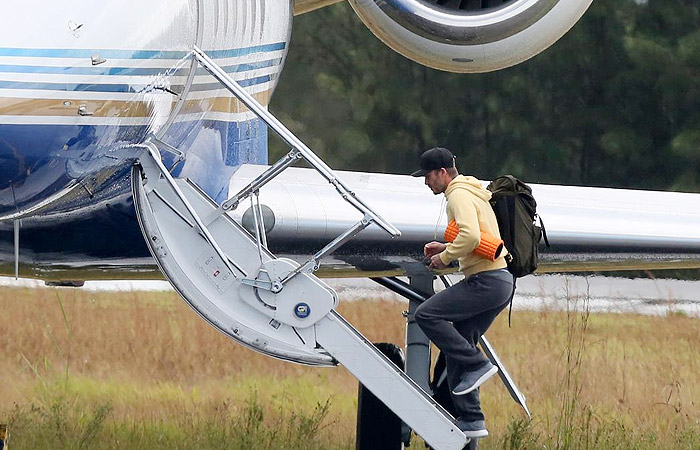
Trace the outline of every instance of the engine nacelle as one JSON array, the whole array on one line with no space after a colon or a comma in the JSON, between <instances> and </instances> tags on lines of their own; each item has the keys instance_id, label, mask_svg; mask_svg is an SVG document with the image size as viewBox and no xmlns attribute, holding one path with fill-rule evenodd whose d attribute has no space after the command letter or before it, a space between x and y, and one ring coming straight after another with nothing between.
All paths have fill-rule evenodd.
<instances>
[{"instance_id":1,"label":"engine nacelle","mask_svg":"<svg viewBox=\"0 0 700 450\"><path fill-rule=\"evenodd\" d=\"M377 37L394 50L418 63L438 69L454 72L487 72L515 65L532 57L550 46L574 25L591 4L592 0L438 0L434 3L427 0L349 0L350 4L365 24Z\"/></svg>"}]
</instances>

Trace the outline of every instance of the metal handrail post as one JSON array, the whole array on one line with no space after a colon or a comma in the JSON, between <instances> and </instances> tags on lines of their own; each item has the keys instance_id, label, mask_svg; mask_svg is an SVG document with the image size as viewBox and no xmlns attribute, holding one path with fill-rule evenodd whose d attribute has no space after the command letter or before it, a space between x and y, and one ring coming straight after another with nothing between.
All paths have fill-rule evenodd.
<instances>
[{"instance_id":1,"label":"metal handrail post","mask_svg":"<svg viewBox=\"0 0 700 450\"><path fill-rule=\"evenodd\" d=\"M163 175L163 177L175 192L185 207L188 212L192 217L202 233L203 237L207 240L223 263L235 278L237 278L234 268L207 228L202 221L163 164L156 144L147 140L142 146L145 147ZM237 267L236 269L245 276L245 272Z\"/></svg>"},{"instance_id":2,"label":"metal handrail post","mask_svg":"<svg viewBox=\"0 0 700 450\"><path fill-rule=\"evenodd\" d=\"M309 163L325 178L336 187L344 198L357 209L371 217L372 221L394 237L400 236L400 231L373 211L362 201L333 173L332 169L328 166L280 122L251 96L227 73L220 67L204 52L199 47L193 46L193 53L195 57L203 67L271 128L284 140L298 150Z\"/></svg>"},{"instance_id":3,"label":"metal handrail post","mask_svg":"<svg viewBox=\"0 0 700 450\"><path fill-rule=\"evenodd\" d=\"M298 151L293 150L286 155L253 180L236 194L226 200L214 211L204 219L204 223L209 224L226 212L232 209L236 209L240 203L242 201L273 179L302 156Z\"/></svg>"},{"instance_id":4,"label":"metal handrail post","mask_svg":"<svg viewBox=\"0 0 700 450\"><path fill-rule=\"evenodd\" d=\"M222 203L221 207L225 210L236 209L239 203L247 197L253 192L257 191L287 168L293 164L302 156L300 152L293 150L286 155L253 180L236 194L231 197Z\"/></svg>"},{"instance_id":5,"label":"metal handrail post","mask_svg":"<svg viewBox=\"0 0 700 450\"><path fill-rule=\"evenodd\" d=\"M291 272L280 281L281 285L285 284L292 278L300 273L311 270L315 270L319 260L326 255L332 252L336 249L341 246L367 227L372 222L366 214L362 219L340 235L311 257L308 261Z\"/></svg>"},{"instance_id":6,"label":"metal handrail post","mask_svg":"<svg viewBox=\"0 0 700 450\"><path fill-rule=\"evenodd\" d=\"M263 260L262 241L261 230L259 225L257 212L255 204L255 201L253 197L251 197L251 211L253 212L254 226L255 227L256 243L258 251L261 264L264 262Z\"/></svg>"},{"instance_id":7,"label":"metal handrail post","mask_svg":"<svg viewBox=\"0 0 700 450\"><path fill-rule=\"evenodd\" d=\"M257 225L260 230L259 232L262 246L267 249L268 247L267 239L264 220L263 216L262 207L259 197L259 191L255 191L255 210L258 216Z\"/></svg>"}]
</instances>

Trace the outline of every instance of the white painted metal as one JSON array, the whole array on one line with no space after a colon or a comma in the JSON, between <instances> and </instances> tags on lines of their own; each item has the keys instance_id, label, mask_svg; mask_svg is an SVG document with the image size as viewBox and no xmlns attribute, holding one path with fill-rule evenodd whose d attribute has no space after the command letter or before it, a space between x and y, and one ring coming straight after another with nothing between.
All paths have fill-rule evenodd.
<instances>
[{"instance_id":1,"label":"white painted metal","mask_svg":"<svg viewBox=\"0 0 700 450\"><path fill-rule=\"evenodd\" d=\"M700 250L700 194L601 188L531 184L538 206L538 211L545 223L549 240L553 246L574 245L585 245L598 248L619 246L628 250L673 249ZM347 205L332 200L335 193L322 178L309 169L290 168L260 191L260 202L271 208L275 216L275 225L268 235L269 240L328 239L358 220L359 214ZM383 215L402 232L396 244L414 243L420 249L426 241L442 238L446 225L442 195L435 196L424 184L423 178L379 173L339 172L353 190L375 208L382 211ZM230 191L235 192L264 170L265 166L243 165L230 180ZM381 241L383 237L379 229L368 228L356 237L355 241ZM246 209L240 208L230 214L240 223Z\"/></svg>"},{"instance_id":2,"label":"white painted metal","mask_svg":"<svg viewBox=\"0 0 700 450\"><path fill-rule=\"evenodd\" d=\"M518 388L508 371L493 347L484 334L479 338L479 342L484 352L494 365L496 365L499 369L498 374L512 398L523 408L529 418L532 418L531 414L527 405L526 399L523 393Z\"/></svg>"},{"instance_id":3,"label":"white painted metal","mask_svg":"<svg viewBox=\"0 0 700 450\"><path fill-rule=\"evenodd\" d=\"M357 378L367 388L429 444L434 449L448 449L461 450L469 441L456 425L453 418L409 377L401 371L334 310L316 324L318 342Z\"/></svg>"},{"instance_id":4,"label":"white painted metal","mask_svg":"<svg viewBox=\"0 0 700 450\"><path fill-rule=\"evenodd\" d=\"M542 17L533 24L520 31L510 25L516 14L528 14L528 9L540 3L551 2L547 0L519 0L504 8L467 13L447 10L419 0L403 0L399 2L407 14L423 17L433 17L426 26L425 33L441 35L441 29L462 28L471 31L477 43L470 45L458 42L441 42L421 36L418 32L407 28L390 17L382 9L385 2L374 0L349 0L350 4L365 24L377 37L394 50L415 61L434 68L455 72L483 72L501 69L517 64L539 53L554 43L576 23L593 0L560 0ZM502 29L497 32L504 37L485 43L479 43L480 30L494 27Z\"/></svg>"},{"instance_id":5,"label":"white painted metal","mask_svg":"<svg viewBox=\"0 0 700 450\"><path fill-rule=\"evenodd\" d=\"M310 274L301 274L290 281L283 292L289 292L288 298L265 294L265 299L259 298L259 289L240 283L244 277L256 277L261 267L256 244L250 235L227 216L220 216L207 226L207 230L227 259L226 263L221 259L188 210L186 204L166 178L170 176L149 156L144 155L140 161L142 168L135 173L134 196L141 226L152 253L162 271L189 305L206 320L221 332L245 345L270 356L310 365L334 365L333 358L324 351L316 348L312 325L331 310L337 303L337 297L333 291ZM195 214L203 216L214 211L218 206L194 186L185 180L175 180L176 184ZM293 300L309 305L311 312L308 317L289 323ZM263 249L264 263L274 261L274 255ZM286 265L288 271L298 265L292 262L277 262Z\"/></svg>"},{"instance_id":6,"label":"white painted metal","mask_svg":"<svg viewBox=\"0 0 700 450\"><path fill-rule=\"evenodd\" d=\"M21 223L20 219L16 219L13 221L14 231L14 244L15 266L15 279L19 279L19 239L20 223Z\"/></svg>"},{"instance_id":7,"label":"white painted metal","mask_svg":"<svg viewBox=\"0 0 700 450\"><path fill-rule=\"evenodd\" d=\"M252 116L251 112L231 106L218 106L228 94L221 86L211 90L212 78L204 72L197 74L191 70L191 59L187 57L193 45L216 52L217 63L230 69L237 80L259 80L247 88L249 93L257 93L266 105L276 86L286 57L291 31L292 3L285 0L170 0L127 0L100 2L82 0L52 2L44 0L10 0L3 4L6 20L0 30L0 63L5 69L0 74L0 104L13 105L0 111L0 123L66 125L142 125L161 137L175 120L188 122L202 118L232 122L248 121ZM78 109L83 103L88 112L109 109L109 114L80 115ZM64 100L66 105L56 102L45 112L47 100ZM112 85L129 85L129 90L113 89ZM185 99L190 104L182 109ZM165 90L177 86L172 93Z\"/></svg>"},{"instance_id":8,"label":"white painted metal","mask_svg":"<svg viewBox=\"0 0 700 450\"><path fill-rule=\"evenodd\" d=\"M210 73L282 138L304 157L307 162L331 184L345 200L367 216L377 225L393 237L397 237L401 234L396 228L373 211L358 197L347 186L326 163L310 149L296 136L249 94L230 76L205 53L195 45L194 55L200 63ZM282 170L284 169L286 162L282 162ZM287 161L286 157L280 161ZM222 207L230 202L226 201Z\"/></svg>"},{"instance_id":9,"label":"white painted metal","mask_svg":"<svg viewBox=\"0 0 700 450\"><path fill-rule=\"evenodd\" d=\"M166 277L190 306L218 330L249 347L271 356L303 364L322 365L342 364L429 444L435 449L460 450L468 440L455 424L454 419L356 330L332 309L338 304L335 292L312 274L302 272L291 278L278 290L272 289L299 266L294 261L276 258L266 248L257 246L254 238L227 215L220 215L205 227L199 217L211 216L218 207L209 197L186 180L173 180L154 151L145 151L133 173L133 186L135 203L143 233L154 257Z\"/></svg>"}]
</instances>

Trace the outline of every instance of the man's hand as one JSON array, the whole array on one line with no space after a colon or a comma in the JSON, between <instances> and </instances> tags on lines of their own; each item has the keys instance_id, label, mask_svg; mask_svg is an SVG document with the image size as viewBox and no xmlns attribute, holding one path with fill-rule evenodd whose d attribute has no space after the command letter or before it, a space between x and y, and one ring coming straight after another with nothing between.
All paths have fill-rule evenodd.
<instances>
[{"instance_id":1,"label":"man's hand","mask_svg":"<svg viewBox=\"0 0 700 450\"><path fill-rule=\"evenodd\" d=\"M432 269L442 269L447 267L442 261L439 255L440 254L436 254L430 257L430 263L429 267Z\"/></svg>"},{"instance_id":2,"label":"man's hand","mask_svg":"<svg viewBox=\"0 0 700 450\"><path fill-rule=\"evenodd\" d=\"M433 256L443 252L446 248L446 244L435 241L432 241L424 246L424 255L429 258L432 258Z\"/></svg>"}]
</instances>

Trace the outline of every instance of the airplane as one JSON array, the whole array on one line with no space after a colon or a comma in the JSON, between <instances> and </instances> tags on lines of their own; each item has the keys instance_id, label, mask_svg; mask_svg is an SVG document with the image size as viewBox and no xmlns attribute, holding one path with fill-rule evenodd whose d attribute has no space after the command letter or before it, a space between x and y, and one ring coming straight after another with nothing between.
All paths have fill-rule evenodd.
<instances>
[{"instance_id":1,"label":"airplane","mask_svg":"<svg viewBox=\"0 0 700 450\"><path fill-rule=\"evenodd\" d=\"M76 2L13 1L5 7L12 17L0 34L0 274L39 278L56 285L80 285L84 280L167 278L199 315L237 342L274 357L310 365L343 365L435 448L462 448L467 441L441 407L426 395L425 354L406 361L423 360L420 384L401 374L334 310L338 297L318 278L345 276L376 278L408 296L429 293L434 275L422 262L422 244L440 234L445 225L440 202L417 179L399 175L333 171L266 110L288 53L293 16L333 3L328 1L205 0ZM699 195L595 188L535 185L534 190L554 251L544 253L540 271L700 267L700 238L695 230L700 216ZM497 70L522 62L553 44L583 15L592 0L487 0L476 2L401 0L375 2L352 0L352 8L376 36L399 53L431 68L467 73ZM290 145L290 153L268 166L269 128ZM417 418L415 410L429 410L430 421ZM397 283L395 276L408 276L414 286ZM302 160L312 168L289 167Z\"/></svg>"}]
</instances>

